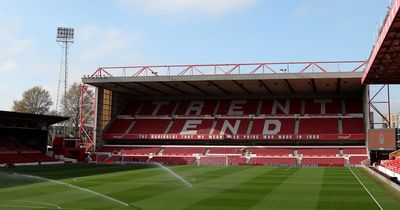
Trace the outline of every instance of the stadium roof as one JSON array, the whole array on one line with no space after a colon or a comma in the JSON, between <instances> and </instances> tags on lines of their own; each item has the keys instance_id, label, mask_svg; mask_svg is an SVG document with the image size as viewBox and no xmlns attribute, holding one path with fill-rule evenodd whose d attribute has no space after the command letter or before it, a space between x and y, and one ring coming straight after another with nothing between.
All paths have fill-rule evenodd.
<instances>
[{"instance_id":1,"label":"stadium roof","mask_svg":"<svg viewBox=\"0 0 400 210\"><path fill-rule=\"evenodd\" d=\"M117 67L99 68L94 74L86 76L82 78L83 83L110 90L125 93L136 96L197 96L220 95L262 95L289 94L323 94L350 93L362 91L362 86L360 81L363 72L358 72L364 65L365 61L350 61L341 63L333 62L264 63L250 64L229 64L195 65L152 66L132 67ZM110 71L116 69L121 70L122 74L111 74ZM174 74L170 71L175 71L179 67L179 73ZM137 69L132 73L126 72L132 69ZM218 74L217 70L223 72ZM337 69L341 70L339 73Z\"/></svg>"},{"instance_id":2,"label":"stadium roof","mask_svg":"<svg viewBox=\"0 0 400 210\"><path fill-rule=\"evenodd\" d=\"M369 84L400 84L400 71L399 73L400 65L400 16L399 12L400 4L400 0L395 0L385 19L384 24L379 32L379 36L374 47L373 47L366 69L362 78L362 83Z\"/></svg>"},{"instance_id":3,"label":"stadium roof","mask_svg":"<svg viewBox=\"0 0 400 210\"><path fill-rule=\"evenodd\" d=\"M15 112L4 111L0 111L0 121L4 122L5 121L20 121L25 123L28 122L46 122L47 125L50 125L64 121L70 119L67 117L53 116L47 115L33 114L29 113ZM1 128L1 123L0 126Z\"/></svg>"}]
</instances>

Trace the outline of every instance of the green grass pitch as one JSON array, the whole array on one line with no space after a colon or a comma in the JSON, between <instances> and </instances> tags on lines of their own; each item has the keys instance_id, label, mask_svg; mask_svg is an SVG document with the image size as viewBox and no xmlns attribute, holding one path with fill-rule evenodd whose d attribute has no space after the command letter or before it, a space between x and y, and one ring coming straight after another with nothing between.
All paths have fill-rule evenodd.
<instances>
[{"instance_id":1,"label":"green grass pitch","mask_svg":"<svg viewBox=\"0 0 400 210\"><path fill-rule=\"evenodd\" d=\"M286 209L307 210L321 209L338 210L344 209L353 210L371 210L375 209L394 210L400 210L400 194L368 174L363 168L286 167L252 167L242 166L234 167L188 166L175 166L169 168L194 186L190 187L160 167L150 166L116 165L98 165L78 164L74 165L23 167L8 169L0 169L0 209L152 209L167 210L186 209L191 210L210 209L225 210L254 209L271 209L282 210Z\"/></svg>"}]
</instances>

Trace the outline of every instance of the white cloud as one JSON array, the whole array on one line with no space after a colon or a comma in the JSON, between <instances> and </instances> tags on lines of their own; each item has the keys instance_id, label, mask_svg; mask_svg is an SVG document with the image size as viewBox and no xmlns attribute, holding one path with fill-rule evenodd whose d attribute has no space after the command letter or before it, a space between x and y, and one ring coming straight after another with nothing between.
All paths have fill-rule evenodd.
<instances>
[{"instance_id":1,"label":"white cloud","mask_svg":"<svg viewBox=\"0 0 400 210\"><path fill-rule=\"evenodd\" d=\"M22 27L21 23L13 19L8 18L3 16L4 15L0 15L0 59L6 57L6 56L10 57L14 55L19 53L23 53L33 49L33 41L30 39L24 38L20 38L21 29Z\"/></svg>"},{"instance_id":2,"label":"white cloud","mask_svg":"<svg viewBox=\"0 0 400 210\"><path fill-rule=\"evenodd\" d=\"M18 66L16 62L12 60L6 60L4 61L0 61L0 73L8 73L16 70Z\"/></svg>"},{"instance_id":3,"label":"white cloud","mask_svg":"<svg viewBox=\"0 0 400 210\"><path fill-rule=\"evenodd\" d=\"M1 97L0 104L0 110L10 110L13 100L15 100L15 98L13 98L13 94L12 93L13 89L10 86L6 85L0 84L0 99Z\"/></svg>"},{"instance_id":4,"label":"white cloud","mask_svg":"<svg viewBox=\"0 0 400 210\"><path fill-rule=\"evenodd\" d=\"M112 62L121 60L121 58L128 57L134 50L134 45L143 41L144 37L141 33L129 33L119 29L115 28L109 28L89 27L80 29L78 36L78 42L81 47L80 57L83 61L91 63L95 63L99 65L104 64L105 61Z\"/></svg>"},{"instance_id":5,"label":"white cloud","mask_svg":"<svg viewBox=\"0 0 400 210\"><path fill-rule=\"evenodd\" d=\"M295 9L293 14L295 18L300 18L312 16L321 16L329 14L331 14L331 11L328 6L320 7L316 7L312 5L303 3L304 4L301 4Z\"/></svg>"},{"instance_id":6,"label":"white cloud","mask_svg":"<svg viewBox=\"0 0 400 210\"><path fill-rule=\"evenodd\" d=\"M13 58L15 58L15 55L20 54L26 53L34 48L33 43L33 41L28 39L19 39L12 36L8 37L4 37L0 38L0 61L6 57Z\"/></svg>"},{"instance_id":7,"label":"white cloud","mask_svg":"<svg viewBox=\"0 0 400 210\"><path fill-rule=\"evenodd\" d=\"M10 17L6 17L2 14L0 14L0 71L1 75L0 80L0 109L5 110L10 110L13 100L18 98L21 89L27 83L21 81L21 78L26 78L23 60L27 58L32 57L32 53L35 48L32 39L22 36L22 24L16 19Z\"/></svg>"},{"instance_id":8,"label":"white cloud","mask_svg":"<svg viewBox=\"0 0 400 210\"><path fill-rule=\"evenodd\" d=\"M134 10L138 9L143 12L155 15L164 15L181 18L188 17L196 16L205 17L203 16L212 17L220 17L235 13L240 12L255 6L258 0L121 0L122 4L125 8L129 9Z\"/></svg>"},{"instance_id":9,"label":"white cloud","mask_svg":"<svg viewBox=\"0 0 400 210\"><path fill-rule=\"evenodd\" d=\"M303 4L298 7L296 9L294 13L295 16L298 17L304 17L310 14L310 10L309 6L308 6L304 4Z\"/></svg>"}]
</instances>

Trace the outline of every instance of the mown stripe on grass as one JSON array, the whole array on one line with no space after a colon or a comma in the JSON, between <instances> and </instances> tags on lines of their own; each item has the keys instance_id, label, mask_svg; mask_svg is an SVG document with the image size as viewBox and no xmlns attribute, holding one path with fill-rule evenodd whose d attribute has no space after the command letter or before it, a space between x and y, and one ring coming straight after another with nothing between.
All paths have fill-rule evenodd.
<instances>
[{"instance_id":1,"label":"mown stripe on grass","mask_svg":"<svg viewBox=\"0 0 400 210\"><path fill-rule=\"evenodd\" d=\"M112 208L119 205L115 203L105 199L86 192L60 185L50 182L38 183L40 184L31 185L27 188L24 189L22 186L16 187L20 189L16 191L9 191L9 187L6 193L0 193L0 204L6 203L12 200L25 200L41 202L51 202L51 203L65 208L66 206L63 205L64 202L73 202L76 204L70 207L78 207L77 203L81 204L81 200L90 200L90 203L94 206L102 206Z\"/></svg>"},{"instance_id":2,"label":"mown stripe on grass","mask_svg":"<svg viewBox=\"0 0 400 210\"><path fill-rule=\"evenodd\" d=\"M110 195L122 198L127 201L135 203L140 200L148 198L178 190L186 188L186 186L181 184L179 181L172 177L169 177L173 180L166 181L162 181L152 184L145 184L124 189L111 193ZM214 178L218 178L219 176L228 174L229 169L225 167L221 168L222 167L212 167L210 168L191 168L191 170L184 173L183 174L181 170L181 175L185 177L196 176L196 181L191 184L196 185ZM170 176L169 174L165 174L165 172L161 172L165 175ZM238 168L239 171L245 168Z\"/></svg>"},{"instance_id":3,"label":"mown stripe on grass","mask_svg":"<svg viewBox=\"0 0 400 210\"><path fill-rule=\"evenodd\" d=\"M317 209L330 210L350 210L355 209L372 210L378 209L376 205L350 172L350 171L345 168L325 168L324 178L322 183ZM346 182L346 185L342 184Z\"/></svg>"},{"instance_id":4,"label":"mown stripe on grass","mask_svg":"<svg viewBox=\"0 0 400 210\"><path fill-rule=\"evenodd\" d=\"M313 168L301 167L303 168L298 168L297 172L293 174L274 188L274 190L267 194L257 203L250 209L262 210L267 209L281 210L286 209L307 210L311 210L316 209L318 203L320 190L323 177L324 169L322 168Z\"/></svg>"},{"instance_id":5,"label":"mown stripe on grass","mask_svg":"<svg viewBox=\"0 0 400 210\"><path fill-rule=\"evenodd\" d=\"M293 170L285 171L285 168L280 167L276 167L270 171L268 170L264 171L260 174L249 179L241 182L238 179L238 184L232 187L222 191L218 193L211 197L202 200L190 206L185 209L233 209L238 208L243 209L247 209L252 207L256 204L266 195L270 193L278 186L297 171L298 167Z\"/></svg>"},{"instance_id":6,"label":"mown stripe on grass","mask_svg":"<svg viewBox=\"0 0 400 210\"><path fill-rule=\"evenodd\" d=\"M185 188L161 194L160 195L141 200L135 203L138 206L144 209L155 209L166 210L183 209L196 203L201 200L206 199L212 197L220 192L233 187L234 186L253 177L265 172L265 170L260 170L260 168L252 167L221 167L225 169L218 172L224 172L222 173L214 174L211 170L208 174L204 174L201 176L194 176L195 178L199 178L199 180L206 180L196 184L191 188Z\"/></svg>"},{"instance_id":7,"label":"mown stripe on grass","mask_svg":"<svg viewBox=\"0 0 400 210\"><path fill-rule=\"evenodd\" d=\"M149 168L140 170L136 170L119 172L104 174L105 175L100 174L91 176L80 177L76 177L69 180L64 181L78 186L87 188L94 187L94 188L99 187L101 188L102 185L110 185L111 182L114 185L122 185L121 187L127 186L131 187L132 183L132 180L136 180L135 184L142 185L150 182L155 183L171 180L169 178L160 168L156 167L157 168ZM178 168L179 171L194 170L190 166L186 168ZM117 186L109 186L114 188Z\"/></svg>"},{"instance_id":8,"label":"mown stripe on grass","mask_svg":"<svg viewBox=\"0 0 400 210\"><path fill-rule=\"evenodd\" d=\"M144 165L104 165L98 164L100 165L86 164L73 164L69 165L52 165L34 166L18 167L10 169L6 169L3 171L9 172L13 172L34 175L52 179L65 179L74 177L79 176L88 176L102 174L100 175L105 175L109 173L121 172L126 171L132 171L134 170L141 171L141 169L154 168L154 166Z\"/></svg>"},{"instance_id":9,"label":"mown stripe on grass","mask_svg":"<svg viewBox=\"0 0 400 210\"><path fill-rule=\"evenodd\" d=\"M357 180L362 186L368 194L376 204L379 208L381 210L383 210L382 206L379 203L371 193L365 186L358 177L352 170L350 167L348 168L350 171L354 176Z\"/></svg>"},{"instance_id":10,"label":"mown stripe on grass","mask_svg":"<svg viewBox=\"0 0 400 210\"><path fill-rule=\"evenodd\" d=\"M118 176L120 181L115 182L113 174L107 174L108 179L104 179L100 182L92 187L88 188L90 189L118 199L136 206L135 201L158 195L158 194L167 193L174 190L184 187L179 181L172 177L161 169L157 169L159 170L153 172L153 176L142 176L136 173L134 177L130 174L125 174L125 178ZM189 166L184 167L186 168L178 167L180 173L185 172L184 176L192 174L207 173L211 170L222 170L222 168L213 168L215 169ZM64 202L63 206L64 205L69 206L73 206L77 202L82 203L80 202L88 203L84 197L82 200L73 200L68 202ZM151 184L148 182L142 182L150 178L153 180ZM115 183L119 183L122 185L115 185ZM172 170L177 170L174 166ZM158 177L158 180L154 179ZM125 181L121 181L123 178Z\"/></svg>"},{"instance_id":11,"label":"mown stripe on grass","mask_svg":"<svg viewBox=\"0 0 400 210\"><path fill-rule=\"evenodd\" d=\"M382 207L385 210L396 210L400 209L400 194L396 191L392 189L385 183L379 180L371 175L363 168L352 168L353 171L365 186L376 199Z\"/></svg>"}]
</instances>

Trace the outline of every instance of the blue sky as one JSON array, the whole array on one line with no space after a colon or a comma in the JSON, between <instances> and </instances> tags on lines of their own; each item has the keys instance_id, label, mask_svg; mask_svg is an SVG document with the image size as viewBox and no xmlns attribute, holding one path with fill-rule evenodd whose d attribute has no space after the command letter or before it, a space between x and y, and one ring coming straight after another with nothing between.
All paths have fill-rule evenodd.
<instances>
[{"instance_id":1,"label":"blue sky","mask_svg":"<svg viewBox=\"0 0 400 210\"><path fill-rule=\"evenodd\" d=\"M75 42L70 49L69 83L80 80L81 75L92 73L98 66L107 66L203 63L223 63L295 61L358 60L367 59L374 43L376 32L386 13L390 1L362 0L194 0L122 0L108 1L104 0L90 1L71 0L67 1L55 0L0 0L0 99L0 110L10 110L14 99L20 99L23 91L35 85L39 85L49 90L55 102L60 64L61 49L55 40L56 28L62 26L75 28L76 36Z\"/></svg>"}]
</instances>

